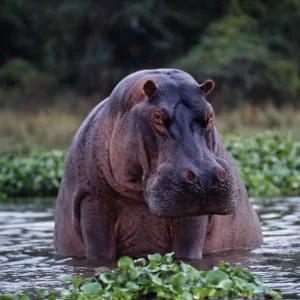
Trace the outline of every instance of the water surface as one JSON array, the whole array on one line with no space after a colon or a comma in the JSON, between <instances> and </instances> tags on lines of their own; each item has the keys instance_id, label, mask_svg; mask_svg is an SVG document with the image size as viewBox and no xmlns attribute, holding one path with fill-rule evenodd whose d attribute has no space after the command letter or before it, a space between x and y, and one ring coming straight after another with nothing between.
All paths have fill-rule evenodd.
<instances>
[{"instance_id":1,"label":"water surface","mask_svg":"<svg viewBox=\"0 0 300 300\"><path fill-rule=\"evenodd\" d=\"M25 290L31 291L38 287L51 289L59 285L58 276L65 273L72 274L83 273L91 276L95 267L105 264L100 262L87 262L83 260L74 260L70 259L60 260L54 260L53 239L53 223L54 199L23 199L0 203L0 293L11 293L16 291ZM245 268L257 275L261 276L264 282L271 287L281 291L286 299L300 299L300 198L260 199L251 199L261 219L264 237L264 242L262 246L255 249L228 251L216 253L204 256L203 260L192 263L199 268L210 268L222 261L227 261L233 265Z\"/></svg>"}]
</instances>

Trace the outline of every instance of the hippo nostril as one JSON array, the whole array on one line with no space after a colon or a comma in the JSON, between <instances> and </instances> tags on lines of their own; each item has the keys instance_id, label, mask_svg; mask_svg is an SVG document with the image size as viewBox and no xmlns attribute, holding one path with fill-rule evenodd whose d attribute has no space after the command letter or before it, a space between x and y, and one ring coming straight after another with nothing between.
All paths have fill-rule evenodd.
<instances>
[{"instance_id":1,"label":"hippo nostril","mask_svg":"<svg viewBox=\"0 0 300 300\"><path fill-rule=\"evenodd\" d=\"M222 168L219 170L218 177L219 179L223 181L223 179L224 181L227 175L226 171Z\"/></svg>"},{"instance_id":2,"label":"hippo nostril","mask_svg":"<svg viewBox=\"0 0 300 300\"><path fill-rule=\"evenodd\" d=\"M192 171L188 170L186 170L183 175L186 180L191 182L195 180L196 176Z\"/></svg>"}]
</instances>

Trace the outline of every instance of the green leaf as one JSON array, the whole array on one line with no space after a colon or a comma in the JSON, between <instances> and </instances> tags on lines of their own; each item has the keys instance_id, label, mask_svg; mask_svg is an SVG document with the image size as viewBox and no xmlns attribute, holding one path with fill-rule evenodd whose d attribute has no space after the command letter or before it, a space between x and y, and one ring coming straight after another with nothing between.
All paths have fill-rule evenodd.
<instances>
[{"instance_id":1,"label":"green leaf","mask_svg":"<svg viewBox=\"0 0 300 300\"><path fill-rule=\"evenodd\" d=\"M84 279L82 276L74 276L72 280L72 283L75 289L79 289L80 285L83 283Z\"/></svg>"},{"instance_id":2,"label":"green leaf","mask_svg":"<svg viewBox=\"0 0 300 300\"><path fill-rule=\"evenodd\" d=\"M105 283L109 283L114 281L115 279L113 275L114 274L108 273L103 273L105 274L101 274L99 277L99 281L100 280Z\"/></svg>"},{"instance_id":3,"label":"green leaf","mask_svg":"<svg viewBox=\"0 0 300 300\"><path fill-rule=\"evenodd\" d=\"M234 283L235 288L240 289L238 290L243 290L246 284L246 282L242 279L238 277L234 276L236 277L233 277L232 279Z\"/></svg>"},{"instance_id":4,"label":"green leaf","mask_svg":"<svg viewBox=\"0 0 300 300\"><path fill-rule=\"evenodd\" d=\"M136 268L132 268L130 271L130 279L133 280L137 279L140 276L144 274L144 269L141 267L134 267Z\"/></svg>"},{"instance_id":5,"label":"green leaf","mask_svg":"<svg viewBox=\"0 0 300 300\"><path fill-rule=\"evenodd\" d=\"M210 289L208 293L208 297L213 297L217 296L217 290L215 289Z\"/></svg>"},{"instance_id":6,"label":"green leaf","mask_svg":"<svg viewBox=\"0 0 300 300\"><path fill-rule=\"evenodd\" d=\"M64 289L60 292L60 294L63 298L67 298L68 297L72 294L70 290Z\"/></svg>"},{"instance_id":7,"label":"green leaf","mask_svg":"<svg viewBox=\"0 0 300 300\"><path fill-rule=\"evenodd\" d=\"M190 265L183 263L181 263L181 269L188 277L189 275L190 280L193 281L197 281L201 279L201 273Z\"/></svg>"},{"instance_id":8,"label":"green leaf","mask_svg":"<svg viewBox=\"0 0 300 300\"><path fill-rule=\"evenodd\" d=\"M46 290L45 290L40 289L36 291L36 295L39 297L44 298L48 296L49 294L50 293Z\"/></svg>"},{"instance_id":9,"label":"green leaf","mask_svg":"<svg viewBox=\"0 0 300 300\"><path fill-rule=\"evenodd\" d=\"M232 269L230 267L228 263L224 262L220 262L218 266L220 270L228 274L230 274Z\"/></svg>"},{"instance_id":10,"label":"green leaf","mask_svg":"<svg viewBox=\"0 0 300 300\"><path fill-rule=\"evenodd\" d=\"M137 265L145 266L146 264L146 260L144 258L141 258L134 260L134 263Z\"/></svg>"},{"instance_id":11,"label":"green leaf","mask_svg":"<svg viewBox=\"0 0 300 300\"><path fill-rule=\"evenodd\" d=\"M151 273L149 273L149 277L150 277L152 282L158 285L162 285L162 281L158 276L158 275Z\"/></svg>"},{"instance_id":12,"label":"green leaf","mask_svg":"<svg viewBox=\"0 0 300 300\"><path fill-rule=\"evenodd\" d=\"M160 262L162 258L162 256L158 253L152 255L148 255L148 259L151 261L153 261Z\"/></svg>"},{"instance_id":13,"label":"green leaf","mask_svg":"<svg viewBox=\"0 0 300 300\"><path fill-rule=\"evenodd\" d=\"M117 264L121 271L122 270L127 270L133 267L134 267L134 262L132 258L125 256L119 259Z\"/></svg>"},{"instance_id":14,"label":"green leaf","mask_svg":"<svg viewBox=\"0 0 300 300\"><path fill-rule=\"evenodd\" d=\"M256 286L254 287L253 285L252 290L253 294L262 294L268 291L267 290L265 287L261 286Z\"/></svg>"},{"instance_id":15,"label":"green leaf","mask_svg":"<svg viewBox=\"0 0 300 300\"><path fill-rule=\"evenodd\" d=\"M181 272L177 274L172 276L170 280L171 283L175 290L180 291L181 291L185 284L187 279L185 275Z\"/></svg>"},{"instance_id":16,"label":"green leaf","mask_svg":"<svg viewBox=\"0 0 300 300\"><path fill-rule=\"evenodd\" d=\"M138 290L140 289L139 285L136 284L136 283L129 281L127 282L126 283L126 288L128 288L130 290Z\"/></svg>"},{"instance_id":17,"label":"green leaf","mask_svg":"<svg viewBox=\"0 0 300 300\"><path fill-rule=\"evenodd\" d=\"M13 296L5 295L0 295L0 300L14 300L14 297Z\"/></svg>"},{"instance_id":18,"label":"green leaf","mask_svg":"<svg viewBox=\"0 0 300 300\"><path fill-rule=\"evenodd\" d=\"M81 289L82 289L83 292L87 295L97 295L102 288L99 282L90 282L92 283L87 283L83 285Z\"/></svg>"},{"instance_id":19,"label":"green leaf","mask_svg":"<svg viewBox=\"0 0 300 300\"><path fill-rule=\"evenodd\" d=\"M72 282L73 278L73 276L71 275L62 275L58 277L59 280L65 283L67 283Z\"/></svg>"},{"instance_id":20,"label":"green leaf","mask_svg":"<svg viewBox=\"0 0 300 300\"><path fill-rule=\"evenodd\" d=\"M234 272L235 276L239 276L237 277L244 279L246 281L250 282L254 282L255 280L254 276L249 272L247 272L247 271L240 268L235 268Z\"/></svg>"},{"instance_id":21,"label":"green leaf","mask_svg":"<svg viewBox=\"0 0 300 300\"><path fill-rule=\"evenodd\" d=\"M125 292L120 289L116 289L112 292L112 296L116 298L117 299L125 299L126 297L124 293Z\"/></svg>"},{"instance_id":22,"label":"green leaf","mask_svg":"<svg viewBox=\"0 0 300 300\"><path fill-rule=\"evenodd\" d=\"M170 252L172 253L167 253L165 256L166 259L164 260L168 263L172 263L173 262L173 258L174 252Z\"/></svg>"},{"instance_id":23,"label":"green leaf","mask_svg":"<svg viewBox=\"0 0 300 300\"><path fill-rule=\"evenodd\" d=\"M185 300L193 300L193 295L191 293L187 292L182 292L184 293L180 294L180 299Z\"/></svg>"},{"instance_id":24,"label":"green leaf","mask_svg":"<svg viewBox=\"0 0 300 300\"><path fill-rule=\"evenodd\" d=\"M229 291L232 287L233 286L233 282L229 279L225 279L221 280L218 284L217 287L226 291Z\"/></svg>"},{"instance_id":25,"label":"green leaf","mask_svg":"<svg viewBox=\"0 0 300 300\"><path fill-rule=\"evenodd\" d=\"M214 269L216 270L212 270L207 273L207 282L213 285L219 285L219 284L221 281L229 278L227 274L222 271L218 269Z\"/></svg>"},{"instance_id":26,"label":"green leaf","mask_svg":"<svg viewBox=\"0 0 300 300\"><path fill-rule=\"evenodd\" d=\"M198 286L194 287L193 288L194 299L201 299L207 297L209 293L209 289L204 287L196 287Z\"/></svg>"}]
</instances>

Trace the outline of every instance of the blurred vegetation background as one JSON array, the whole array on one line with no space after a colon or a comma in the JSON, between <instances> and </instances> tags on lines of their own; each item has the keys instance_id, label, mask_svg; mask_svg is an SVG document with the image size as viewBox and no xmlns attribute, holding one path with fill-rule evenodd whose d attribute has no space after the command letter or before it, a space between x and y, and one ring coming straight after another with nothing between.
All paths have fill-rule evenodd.
<instances>
[{"instance_id":1,"label":"blurred vegetation background","mask_svg":"<svg viewBox=\"0 0 300 300\"><path fill-rule=\"evenodd\" d=\"M300 140L300 54L300 0L267 0L263 1L237 0L196 0L174 1L134 0L0 0L0 153L29 150L35 147L67 149L80 124L94 105L109 95L113 87L125 76L140 69L170 67L182 69L190 73L200 82L210 78L215 79L216 87L209 98L217 114L217 127L221 133L238 133L246 135L268 128L275 128L284 134L291 132L295 138Z\"/></svg>"}]
</instances>

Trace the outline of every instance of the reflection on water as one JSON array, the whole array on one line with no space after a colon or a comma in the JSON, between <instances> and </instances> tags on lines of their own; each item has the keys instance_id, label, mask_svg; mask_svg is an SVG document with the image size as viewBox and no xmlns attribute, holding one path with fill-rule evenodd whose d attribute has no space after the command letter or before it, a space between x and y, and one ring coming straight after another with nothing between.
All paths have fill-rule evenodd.
<instances>
[{"instance_id":1,"label":"reflection on water","mask_svg":"<svg viewBox=\"0 0 300 300\"><path fill-rule=\"evenodd\" d=\"M94 267L103 265L103 262L87 262L83 260L77 260L67 259L58 261L54 259L53 243L52 239L53 231L53 213L54 201L50 199L42 199L38 201L29 200L27 204L24 199L8 203L0 204L0 293L9 293L22 290L31 290L37 287L52 288L58 284L57 276L65 273L76 274L81 273L92 276ZM286 299L300 299L300 198L286 198L284 199L251 199L260 217L264 234L264 244L259 248L249 250L236 250L216 253L204 256L203 260L194 262L195 267L208 269L222 261L227 261L234 266L241 266L262 277L265 283L276 289L280 289Z\"/></svg>"}]
</instances>

